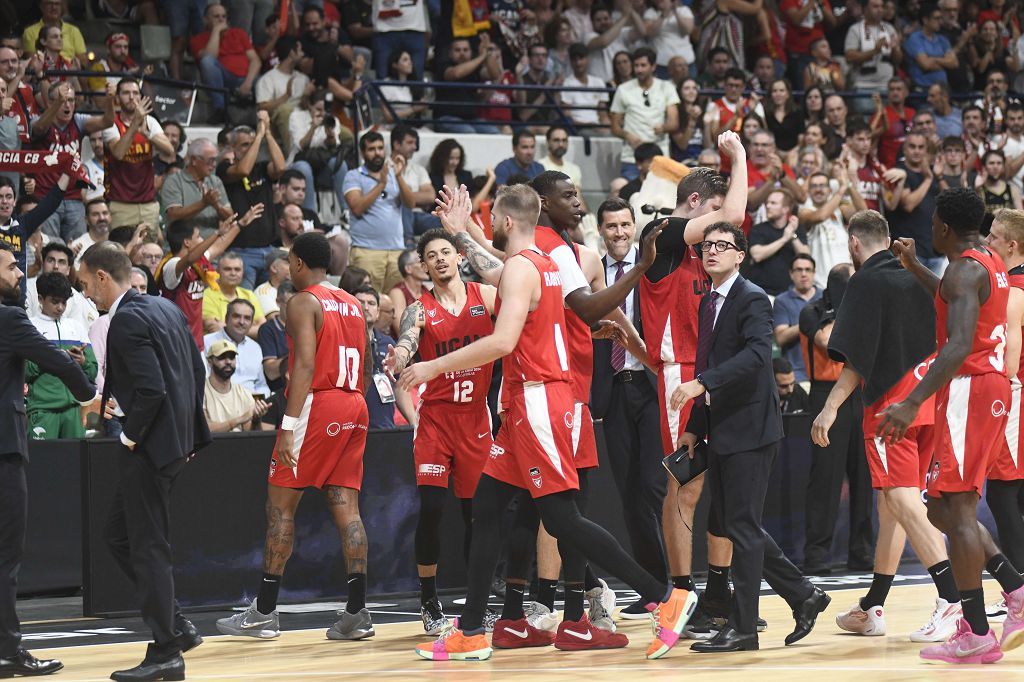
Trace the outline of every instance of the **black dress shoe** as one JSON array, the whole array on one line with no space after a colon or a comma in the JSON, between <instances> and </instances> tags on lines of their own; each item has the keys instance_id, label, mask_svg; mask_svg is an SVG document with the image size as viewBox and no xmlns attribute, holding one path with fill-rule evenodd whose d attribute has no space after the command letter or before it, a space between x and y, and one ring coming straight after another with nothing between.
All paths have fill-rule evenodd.
<instances>
[{"instance_id":1,"label":"black dress shoe","mask_svg":"<svg viewBox=\"0 0 1024 682\"><path fill-rule=\"evenodd\" d=\"M792 611L796 625L794 631L785 638L785 644L790 645L807 636L814 627L817 616L825 610L832 599L826 593L819 588L815 587L810 597L803 602Z\"/></svg>"},{"instance_id":2,"label":"black dress shoe","mask_svg":"<svg viewBox=\"0 0 1024 682\"><path fill-rule=\"evenodd\" d=\"M203 639L192 622L186 619L182 618L176 622L177 637L182 653L189 651L197 647L203 643Z\"/></svg>"},{"instance_id":3,"label":"black dress shoe","mask_svg":"<svg viewBox=\"0 0 1024 682\"><path fill-rule=\"evenodd\" d=\"M110 679L119 682L135 682L159 680L176 681L185 680L185 662L179 654L165 661L153 661L148 659L133 668L112 673Z\"/></svg>"},{"instance_id":4,"label":"black dress shoe","mask_svg":"<svg viewBox=\"0 0 1024 682\"><path fill-rule=\"evenodd\" d=\"M65 666L58 660L39 660L23 649L19 649L12 657L0 657L0 678L19 676L39 676L52 674L60 670Z\"/></svg>"},{"instance_id":5,"label":"black dress shoe","mask_svg":"<svg viewBox=\"0 0 1024 682\"><path fill-rule=\"evenodd\" d=\"M716 636L709 640L696 642L690 647L692 651L703 653L712 653L742 651L753 651L759 649L758 637L756 633L742 634L735 630L732 626L726 625Z\"/></svg>"}]
</instances>

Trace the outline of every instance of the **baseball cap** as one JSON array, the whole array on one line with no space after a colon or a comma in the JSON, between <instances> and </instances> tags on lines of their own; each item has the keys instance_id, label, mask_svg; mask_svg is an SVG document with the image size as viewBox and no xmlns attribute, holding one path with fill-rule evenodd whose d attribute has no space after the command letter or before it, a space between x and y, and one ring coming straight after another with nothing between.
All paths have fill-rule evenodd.
<instances>
[{"instance_id":1,"label":"baseball cap","mask_svg":"<svg viewBox=\"0 0 1024 682\"><path fill-rule=\"evenodd\" d=\"M231 340L222 339L213 343L208 350L207 355L209 357L219 357L229 352L237 355L237 347Z\"/></svg>"}]
</instances>

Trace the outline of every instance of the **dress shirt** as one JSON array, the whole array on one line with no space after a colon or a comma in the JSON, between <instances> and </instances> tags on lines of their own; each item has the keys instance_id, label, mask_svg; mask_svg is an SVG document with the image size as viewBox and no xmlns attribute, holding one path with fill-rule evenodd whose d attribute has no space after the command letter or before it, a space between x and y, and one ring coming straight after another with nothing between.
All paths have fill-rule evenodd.
<instances>
[{"instance_id":1,"label":"dress shirt","mask_svg":"<svg viewBox=\"0 0 1024 682\"><path fill-rule=\"evenodd\" d=\"M718 287L713 286L711 290L720 295L715 302L715 312L714 321L717 325L717 319L721 311L725 301L732 287L739 275L739 271L738 270Z\"/></svg>"},{"instance_id":2,"label":"dress shirt","mask_svg":"<svg viewBox=\"0 0 1024 682\"><path fill-rule=\"evenodd\" d=\"M628 274L635 265L637 254L637 247L633 246L622 260L624 264L623 275ZM626 350L624 370L638 371L643 369L642 362ZM615 260L610 256L607 256L606 283L609 287L614 283L617 269ZM624 310L626 318L632 321L634 317L634 296L632 292L625 298Z\"/></svg>"},{"instance_id":3,"label":"dress shirt","mask_svg":"<svg viewBox=\"0 0 1024 682\"><path fill-rule=\"evenodd\" d=\"M118 307L127 292L127 290L118 296L110 307L108 314L111 321L116 313ZM120 441L128 448L132 450L137 443L127 437L122 430L120 437ZM115 405L114 416L120 418L124 418L125 414L119 405ZM106 368L104 363L104 373ZM104 357L106 352L104 348ZM105 384L105 375L104 382Z\"/></svg>"}]
</instances>

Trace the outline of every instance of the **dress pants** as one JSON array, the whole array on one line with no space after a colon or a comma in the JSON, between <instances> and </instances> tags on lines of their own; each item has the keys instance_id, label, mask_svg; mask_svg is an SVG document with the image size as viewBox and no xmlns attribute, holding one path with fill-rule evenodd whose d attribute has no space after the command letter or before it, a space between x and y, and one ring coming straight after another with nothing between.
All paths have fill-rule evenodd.
<instances>
[{"instance_id":1,"label":"dress pants","mask_svg":"<svg viewBox=\"0 0 1024 682\"><path fill-rule=\"evenodd\" d=\"M872 490L869 470L865 453L862 426L863 411L861 393L857 389L837 411L837 418L830 432L830 445L825 449L812 444L811 462L806 497L804 566L817 568L829 565L834 532L838 517L844 476L849 480L849 525L848 562L870 565L873 561ZM816 416L820 412L833 385L831 382L812 382L810 396L811 414Z\"/></svg>"},{"instance_id":2,"label":"dress pants","mask_svg":"<svg viewBox=\"0 0 1024 682\"><path fill-rule=\"evenodd\" d=\"M24 460L19 453L0 454L0 657L11 657L18 651L21 642L20 623L16 614L17 580L25 545L27 510L27 486Z\"/></svg>"},{"instance_id":3,"label":"dress pants","mask_svg":"<svg viewBox=\"0 0 1024 682\"><path fill-rule=\"evenodd\" d=\"M608 410L603 419L605 441L613 476L621 498L625 523L635 560L650 574L662 580L668 575L662 528L662 506L666 493L667 473L662 464L663 452L656 390L641 370L632 374L633 380L626 382L613 380Z\"/></svg>"},{"instance_id":4,"label":"dress pants","mask_svg":"<svg viewBox=\"0 0 1024 682\"><path fill-rule=\"evenodd\" d=\"M788 559L761 525L765 498L774 459L779 446L775 443L758 450L721 455L715 452L712 446L705 483L710 495L709 531L720 537L728 537L733 543L732 576L735 592L729 624L741 634L756 634L761 577L794 608L812 594L813 586Z\"/></svg>"},{"instance_id":5,"label":"dress pants","mask_svg":"<svg viewBox=\"0 0 1024 682\"><path fill-rule=\"evenodd\" d=\"M175 620L179 610L175 599L172 556L170 541L170 494L174 482L185 464L183 457L158 470L145 454L132 452L122 446L119 456L120 481L116 491L107 525L107 543L118 565L134 585L144 621L153 633L155 643L147 657L169 658L181 652L176 636Z\"/></svg>"}]
</instances>

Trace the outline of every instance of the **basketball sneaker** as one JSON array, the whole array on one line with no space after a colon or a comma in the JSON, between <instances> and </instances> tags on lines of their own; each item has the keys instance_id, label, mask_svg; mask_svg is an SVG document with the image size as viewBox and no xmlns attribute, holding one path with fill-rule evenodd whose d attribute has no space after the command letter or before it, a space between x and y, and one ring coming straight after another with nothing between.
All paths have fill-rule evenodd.
<instances>
[{"instance_id":1,"label":"basketball sneaker","mask_svg":"<svg viewBox=\"0 0 1024 682\"><path fill-rule=\"evenodd\" d=\"M862 609L858 603L846 612L841 613L836 616L836 624L844 631L865 636L883 636L887 633L883 606L874 606L866 611Z\"/></svg>"},{"instance_id":2,"label":"basketball sneaker","mask_svg":"<svg viewBox=\"0 0 1024 682\"><path fill-rule=\"evenodd\" d=\"M538 602L532 602L526 611L526 617L529 624L534 628L555 633L560 621L557 615L553 613L544 605Z\"/></svg>"},{"instance_id":3,"label":"basketball sneaker","mask_svg":"<svg viewBox=\"0 0 1024 682\"><path fill-rule=\"evenodd\" d=\"M623 634L608 631L597 627L590 620L585 613L579 621L571 621L563 620L558 627L554 640L554 645L556 649L571 651L622 648L628 646L628 638Z\"/></svg>"},{"instance_id":4,"label":"basketball sneaker","mask_svg":"<svg viewBox=\"0 0 1024 682\"><path fill-rule=\"evenodd\" d=\"M657 604L651 603L647 605L647 609L654 614L656 625L656 631L655 638L647 648L646 659L657 659L667 654L669 650L677 644L686 625L695 610L697 601L697 593L677 588L672 589L667 601Z\"/></svg>"},{"instance_id":5,"label":"basketball sneaker","mask_svg":"<svg viewBox=\"0 0 1024 682\"><path fill-rule=\"evenodd\" d=\"M440 602L436 599L432 599L425 604L421 605L421 619L423 623L425 634L433 636L438 635L451 624L443 612Z\"/></svg>"},{"instance_id":6,"label":"basketball sneaker","mask_svg":"<svg viewBox=\"0 0 1024 682\"><path fill-rule=\"evenodd\" d=\"M1014 650L1024 644L1024 586L1010 593L1003 593L1003 600L1006 605L1007 614L1004 621L1000 645L1002 651Z\"/></svg>"},{"instance_id":7,"label":"basketball sneaker","mask_svg":"<svg viewBox=\"0 0 1024 682\"><path fill-rule=\"evenodd\" d=\"M986 614L987 620L991 623L1002 623L1006 619L1007 613L1007 606L1005 600L1001 598L1000 600L993 604L986 607Z\"/></svg>"},{"instance_id":8,"label":"basketball sneaker","mask_svg":"<svg viewBox=\"0 0 1024 682\"><path fill-rule=\"evenodd\" d=\"M529 624L526 617L517 620L499 619L495 624L492 639L492 645L496 648L510 649L546 646L551 644L555 639L555 634L548 630L539 629Z\"/></svg>"},{"instance_id":9,"label":"basketball sneaker","mask_svg":"<svg viewBox=\"0 0 1024 682\"><path fill-rule=\"evenodd\" d=\"M617 618L628 620L645 620L651 617L644 601L641 599L619 610L617 614Z\"/></svg>"},{"instance_id":10,"label":"basketball sneaker","mask_svg":"<svg viewBox=\"0 0 1024 682\"><path fill-rule=\"evenodd\" d=\"M263 614L258 611L255 598L246 610L227 618L217 619L216 626L221 634L266 639L277 638L280 634L279 615L276 610L269 614Z\"/></svg>"},{"instance_id":11,"label":"basketball sneaker","mask_svg":"<svg viewBox=\"0 0 1024 682\"><path fill-rule=\"evenodd\" d=\"M483 621L485 632L489 634L493 632L495 624L499 618L499 614L488 606L485 609Z\"/></svg>"},{"instance_id":12,"label":"basketball sneaker","mask_svg":"<svg viewBox=\"0 0 1024 682\"><path fill-rule=\"evenodd\" d=\"M700 600L698 600L697 607L685 628L683 634L685 638L693 640L705 640L710 639L718 634L723 624L709 614L706 610L702 608Z\"/></svg>"},{"instance_id":13,"label":"basketball sneaker","mask_svg":"<svg viewBox=\"0 0 1024 682\"><path fill-rule=\"evenodd\" d=\"M440 635L438 639L431 643L418 645L415 649L416 654L428 660L447 660L480 661L489 659L493 652L484 634L466 635L459 628L458 619L455 619L451 627Z\"/></svg>"},{"instance_id":14,"label":"basketball sneaker","mask_svg":"<svg viewBox=\"0 0 1024 682\"><path fill-rule=\"evenodd\" d=\"M962 609L959 602L951 604L942 598L936 598L935 608L928 621L924 626L910 634L910 640L917 643L940 642L945 642L957 632L957 623L962 617Z\"/></svg>"},{"instance_id":15,"label":"basketball sneaker","mask_svg":"<svg viewBox=\"0 0 1024 682\"><path fill-rule=\"evenodd\" d=\"M614 609L616 598L614 592L603 579L599 579L600 587L593 588L586 593L589 605L588 616L591 622L597 628L615 633L616 627L610 615L611 610Z\"/></svg>"},{"instance_id":16,"label":"basketball sneaker","mask_svg":"<svg viewBox=\"0 0 1024 682\"><path fill-rule=\"evenodd\" d=\"M1003 655L998 641L993 630L982 636L974 634L966 620L961 618L956 623L955 633L945 642L921 649L920 657L925 660L959 664L994 663L1001 659Z\"/></svg>"},{"instance_id":17,"label":"basketball sneaker","mask_svg":"<svg viewBox=\"0 0 1024 682\"><path fill-rule=\"evenodd\" d=\"M327 638L333 640L359 640L372 637L375 633L369 611L365 608L354 614L344 611L339 612L341 618L330 627L326 633Z\"/></svg>"}]
</instances>

